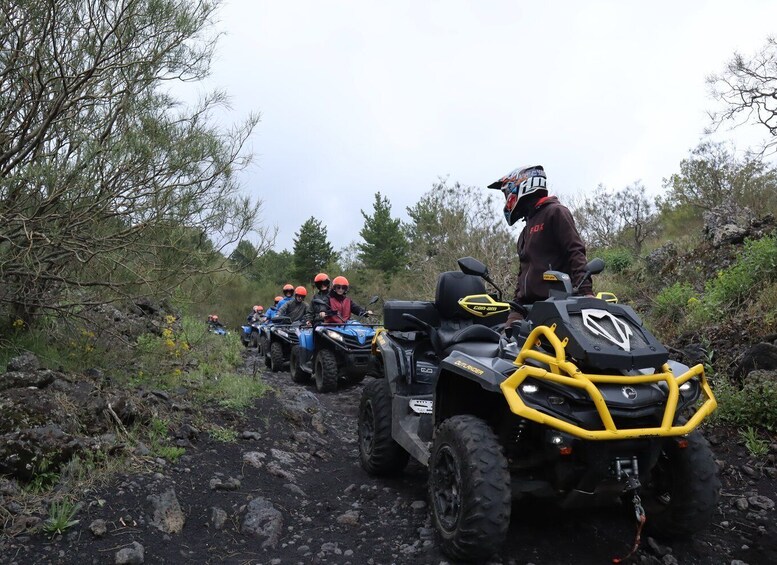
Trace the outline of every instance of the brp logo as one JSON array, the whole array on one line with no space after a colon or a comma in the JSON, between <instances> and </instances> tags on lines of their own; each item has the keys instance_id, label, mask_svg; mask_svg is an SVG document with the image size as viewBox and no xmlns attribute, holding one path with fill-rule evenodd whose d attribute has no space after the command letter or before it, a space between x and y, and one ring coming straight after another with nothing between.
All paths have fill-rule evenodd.
<instances>
[{"instance_id":1,"label":"brp logo","mask_svg":"<svg viewBox=\"0 0 777 565\"><path fill-rule=\"evenodd\" d=\"M630 386L623 386L621 390L624 397L629 400L635 400L638 395L636 389Z\"/></svg>"}]
</instances>

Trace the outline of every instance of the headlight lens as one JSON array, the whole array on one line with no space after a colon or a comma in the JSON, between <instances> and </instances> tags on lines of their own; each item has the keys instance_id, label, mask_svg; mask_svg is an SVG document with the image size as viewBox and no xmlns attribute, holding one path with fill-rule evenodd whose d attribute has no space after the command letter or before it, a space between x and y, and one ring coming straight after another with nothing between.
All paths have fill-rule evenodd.
<instances>
[{"instance_id":1,"label":"headlight lens","mask_svg":"<svg viewBox=\"0 0 777 565\"><path fill-rule=\"evenodd\" d=\"M276 330L276 333L281 336L285 338L288 337L288 333L286 331L282 330Z\"/></svg>"},{"instance_id":2,"label":"headlight lens","mask_svg":"<svg viewBox=\"0 0 777 565\"><path fill-rule=\"evenodd\" d=\"M343 336L340 334L334 331L330 330L326 330L326 332L327 336L337 341L343 342Z\"/></svg>"}]
</instances>

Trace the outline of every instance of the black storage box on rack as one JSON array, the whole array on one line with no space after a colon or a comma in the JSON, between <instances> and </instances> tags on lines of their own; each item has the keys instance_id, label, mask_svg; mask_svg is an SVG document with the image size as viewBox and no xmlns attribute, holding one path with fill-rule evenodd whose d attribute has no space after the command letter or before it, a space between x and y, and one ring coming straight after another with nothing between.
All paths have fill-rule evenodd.
<instances>
[{"instance_id":1,"label":"black storage box on rack","mask_svg":"<svg viewBox=\"0 0 777 565\"><path fill-rule=\"evenodd\" d=\"M439 315L435 307L433 302L421 301L409 301L391 300L384 303L384 322L383 326L388 330L393 331L416 331L424 329L402 316L405 312L435 327L439 327L440 323Z\"/></svg>"}]
</instances>

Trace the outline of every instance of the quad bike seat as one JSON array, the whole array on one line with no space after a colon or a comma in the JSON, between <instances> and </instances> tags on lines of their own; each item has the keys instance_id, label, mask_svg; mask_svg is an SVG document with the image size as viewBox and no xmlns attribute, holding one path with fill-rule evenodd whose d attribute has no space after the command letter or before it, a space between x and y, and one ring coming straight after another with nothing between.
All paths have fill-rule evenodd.
<instances>
[{"instance_id":1,"label":"quad bike seat","mask_svg":"<svg viewBox=\"0 0 777 565\"><path fill-rule=\"evenodd\" d=\"M500 334L489 327L477 317L460 307L458 301L466 296L486 293L485 284L480 277L465 274L459 271L440 273L438 280L436 292L435 307L439 314L441 320L438 332L439 347L447 353L453 350L461 351L465 353L486 356L496 355L500 338Z\"/></svg>"}]
</instances>

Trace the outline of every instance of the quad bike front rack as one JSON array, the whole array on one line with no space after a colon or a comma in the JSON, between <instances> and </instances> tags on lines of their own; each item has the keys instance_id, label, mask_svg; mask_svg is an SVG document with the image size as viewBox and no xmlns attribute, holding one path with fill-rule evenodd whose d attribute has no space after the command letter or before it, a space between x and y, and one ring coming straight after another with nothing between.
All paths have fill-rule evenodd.
<instances>
[{"instance_id":1,"label":"quad bike front rack","mask_svg":"<svg viewBox=\"0 0 777 565\"><path fill-rule=\"evenodd\" d=\"M717 402L708 383L701 364L696 365L681 375L675 376L667 363L663 365L660 372L647 375L607 375L585 374L573 363L566 359L565 348L569 339L562 340L555 334L556 324L550 326L538 326L530 334L514 362L518 369L503 382L500 387L513 413L528 420L557 429L579 438L590 440L611 440L678 436L690 433L708 416L716 409ZM519 394L518 389L527 377L585 390L593 402L604 426L604 430L588 430L527 406ZM660 427L617 429L602 393L597 389L597 384L629 385L662 382L667 384L668 396ZM679 396L679 387L693 378L698 378L704 401L684 425L674 425ZM553 347L554 356L539 350L541 336ZM548 368L543 368L525 364L526 359L536 360Z\"/></svg>"}]
</instances>

